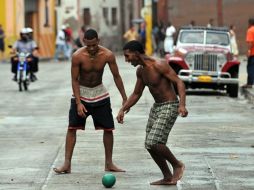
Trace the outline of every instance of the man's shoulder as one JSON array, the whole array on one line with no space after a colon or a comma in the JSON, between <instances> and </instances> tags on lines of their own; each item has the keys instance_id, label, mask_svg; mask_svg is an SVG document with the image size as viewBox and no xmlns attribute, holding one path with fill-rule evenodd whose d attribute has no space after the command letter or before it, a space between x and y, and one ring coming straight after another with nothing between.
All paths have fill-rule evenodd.
<instances>
[{"instance_id":1,"label":"man's shoulder","mask_svg":"<svg viewBox=\"0 0 254 190\"><path fill-rule=\"evenodd\" d=\"M114 55L112 51L109 49L103 46L99 46L101 53L102 51L104 55L109 56L113 56Z\"/></svg>"},{"instance_id":2,"label":"man's shoulder","mask_svg":"<svg viewBox=\"0 0 254 190\"><path fill-rule=\"evenodd\" d=\"M155 70L162 70L167 68L167 62L165 60L158 58L154 58L153 67Z\"/></svg>"},{"instance_id":3,"label":"man's shoulder","mask_svg":"<svg viewBox=\"0 0 254 190\"><path fill-rule=\"evenodd\" d=\"M81 55L82 53L83 55L85 51L86 53L86 48L84 47L80 47L82 48L78 48L73 54L73 56L77 57Z\"/></svg>"}]
</instances>

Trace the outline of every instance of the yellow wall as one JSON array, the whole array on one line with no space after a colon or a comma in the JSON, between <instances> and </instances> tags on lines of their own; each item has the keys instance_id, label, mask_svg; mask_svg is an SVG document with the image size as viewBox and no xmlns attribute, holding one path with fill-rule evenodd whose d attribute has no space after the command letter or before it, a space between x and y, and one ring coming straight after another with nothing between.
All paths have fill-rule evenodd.
<instances>
[{"instance_id":1,"label":"yellow wall","mask_svg":"<svg viewBox=\"0 0 254 190\"><path fill-rule=\"evenodd\" d=\"M4 29L5 27L5 19L6 19L5 15L6 9L5 10L6 0L2 0L0 4L0 25L1 23Z\"/></svg>"},{"instance_id":2,"label":"yellow wall","mask_svg":"<svg viewBox=\"0 0 254 190\"><path fill-rule=\"evenodd\" d=\"M33 18L34 27L33 25L34 35L35 39L40 49L40 57L53 57L55 49L55 14L54 10L55 8L55 4L54 0L48 0L49 22L49 27L44 27L45 21L45 0L39 0L38 9L38 13L33 14ZM6 48L6 56L9 56L9 50L6 46L11 45L19 38L19 33L22 28L25 27L25 19L24 8L25 10L24 0L0 0L0 24L2 24L6 36L5 40Z\"/></svg>"}]
</instances>

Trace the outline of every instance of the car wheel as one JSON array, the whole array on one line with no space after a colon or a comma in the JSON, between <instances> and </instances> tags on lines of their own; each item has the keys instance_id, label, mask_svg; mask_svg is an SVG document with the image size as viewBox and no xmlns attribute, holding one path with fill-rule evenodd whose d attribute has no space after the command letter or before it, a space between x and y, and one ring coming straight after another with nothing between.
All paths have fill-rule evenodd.
<instances>
[{"instance_id":1,"label":"car wheel","mask_svg":"<svg viewBox=\"0 0 254 190\"><path fill-rule=\"evenodd\" d=\"M230 97L234 97L234 98L238 97L238 91L239 85L237 84L230 84L228 85L227 86L227 93L228 93Z\"/></svg>"}]
</instances>

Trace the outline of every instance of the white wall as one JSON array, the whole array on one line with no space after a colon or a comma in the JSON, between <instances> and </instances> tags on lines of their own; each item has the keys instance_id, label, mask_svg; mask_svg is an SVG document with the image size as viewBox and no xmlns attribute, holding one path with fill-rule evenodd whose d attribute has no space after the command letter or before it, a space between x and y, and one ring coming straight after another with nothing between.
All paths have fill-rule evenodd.
<instances>
[{"instance_id":1,"label":"white wall","mask_svg":"<svg viewBox=\"0 0 254 190\"><path fill-rule=\"evenodd\" d=\"M68 23L73 30L74 36L74 37L77 35L79 27L78 19L77 8L77 4L78 0L63 0L61 1L61 5L60 7L56 7L57 15L57 29L59 30L63 24L64 24Z\"/></svg>"},{"instance_id":2,"label":"white wall","mask_svg":"<svg viewBox=\"0 0 254 190\"><path fill-rule=\"evenodd\" d=\"M81 21L82 19L83 14L83 10L84 8L88 8L90 9L91 19L91 26L87 26L96 29L101 39L101 44L113 50L119 49L121 45L121 40L122 36L121 31L120 8L119 0L80 0L80 11L79 9ZM112 19L111 12L112 8L117 8L117 25L112 25ZM103 7L109 8L108 9L108 16L109 24L107 25L104 18L103 17ZM116 41L120 43L115 43Z\"/></svg>"},{"instance_id":3,"label":"white wall","mask_svg":"<svg viewBox=\"0 0 254 190\"><path fill-rule=\"evenodd\" d=\"M120 19L120 15L119 0L86 0L84 1L80 0L80 10L81 18L83 15L83 9L86 8L90 8L90 11L92 20L91 27L95 28L101 35L108 35L117 34L119 31ZM117 17L118 23L116 26L112 26L111 23L112 23L111 16L111 8L112 8L115 7L117 8ZM106 25L105 21L103 17L103 13L102 11L103 7L107 7L109 11L108 15L109 25Z\"/></svg>"}]
</instances>

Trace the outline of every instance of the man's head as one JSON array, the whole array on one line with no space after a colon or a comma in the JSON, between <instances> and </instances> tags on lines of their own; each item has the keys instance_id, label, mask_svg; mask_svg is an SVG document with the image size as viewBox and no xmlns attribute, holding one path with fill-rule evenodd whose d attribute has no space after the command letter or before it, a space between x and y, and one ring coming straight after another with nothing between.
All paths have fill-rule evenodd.
<instances>
[{"instance_id":1,"label":"man's head","mask_svg":"<svg viewBox=\"0 0 254 190\"><path fill-rule=\"evenodd\" d=\"M249 24L249 26L254 26L254 18L249 18L248 22Z\"/></svg>"},{"instance_id":2,"label":"man's head","mask_svg":"<svg viewBox=\"0 0 254 190\"><path fill-rule=\"evenodd\" d=\"M140 60L140 56L141 54L145 54L145 53L144 49L142 45L139 41L134 40L132 41L128 41L130 42L126 43L124 47L123 46L124 54L126 62L132 62L130 63L134 66L137 66L138 65Z\"/></svg>"},{"instance_id":3,"label":"man's head","mask_svg":"<svg viewBox=\"0 0 254 190\"><path fill-rule=\"evenodd\" d=\"M28 38L28 33L26 28L22 28L20 32L20 37L21 41L25 41L24 42L28 41L29 37Z\"/></svg>"},{"instance_id":4,"label":"man's head","mask_svg":"<svg viewBox=\"0 0 254 190\"><path fill-rule=\"evenodd\" d=\"M88 29L87 31L86 29L83 40L86 46L88 53L92 55L96 54L99 48L99 40L97 32L93 29Z\"/></svg>"}]
</instances>

